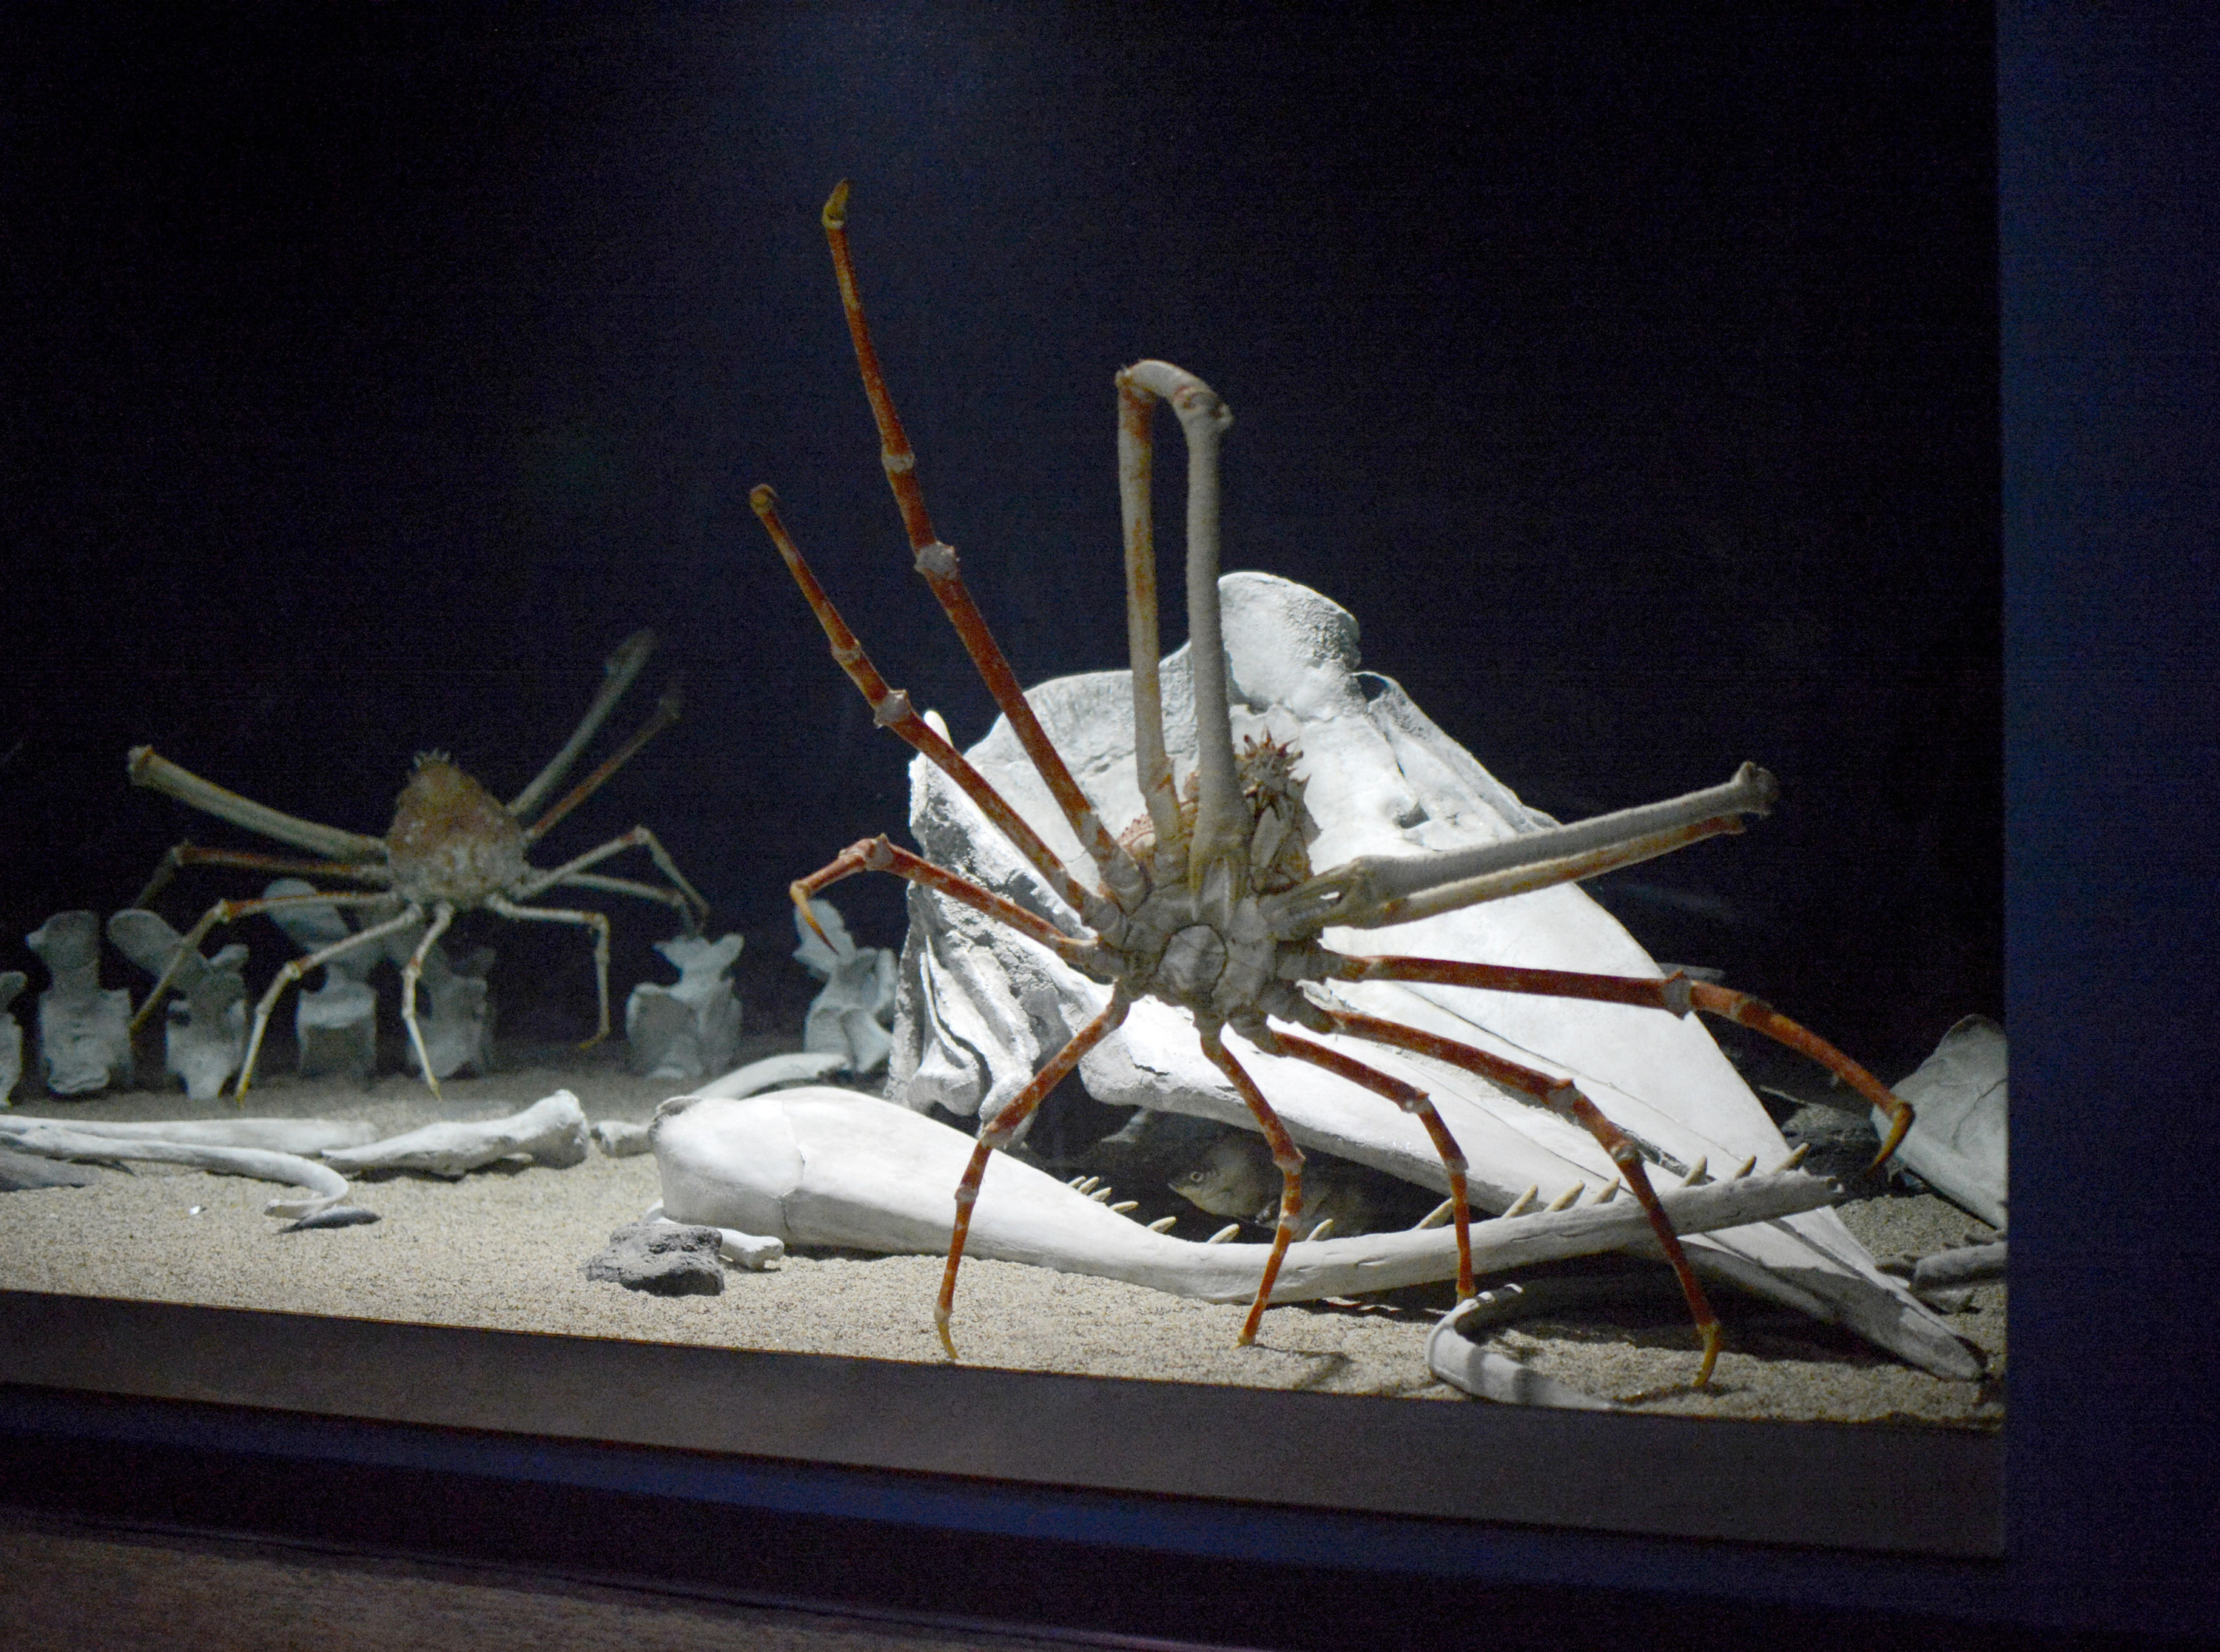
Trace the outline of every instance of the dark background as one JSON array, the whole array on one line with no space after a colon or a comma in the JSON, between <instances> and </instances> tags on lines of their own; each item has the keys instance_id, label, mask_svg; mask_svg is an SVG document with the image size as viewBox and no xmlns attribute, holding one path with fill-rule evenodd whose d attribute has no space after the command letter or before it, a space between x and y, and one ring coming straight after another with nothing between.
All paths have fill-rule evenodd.
<instances>
[{"instance_id":1,"label":"dark background","mask_svg":"<svg viewBox=\"0 0 2220 1652\"><path fill-rule=\"evenodd\" d=\"M1751 757L1784 782L1772 820L1596 888L1660 957L1719 966L1895 1077L1964 1013L2004 1013L1993 29L1978 7L1648 16L1514 9L820 6L642 13L380 7L11 10L0 31L5 605L0 628L0 965L41 972L19 938L57 908L126 905L168 844L247 839L123 780L124 751L139 742L261 802L377 834L415 751L440 746L507 797L569 732L618 638L652 624L664 643L612 734L683 670L687 717L538 851L544 864L644 821L758 951L787 944L786 882L905 817L904 747L872 727L746 508L749 484L774 482L797 535L888 675L976 739L992 708L909 563L879 466L815 215L832 182L850 176L864 287L934 510L1024 682L1124 664L1110 374L1144 353L1194 368L1232 404L1226 561L1313 583L1358 615L1367 658L1532 804L1568 819L1718 782ZM589 1025L591 977L577 937L490 926L513 1025ZM620 902L615 991L653 969L660 909ZM856 880L837 895L865 940L897 941L892 880ZM203 871L158 903L175 923L260 878ZM255 921L256 982L290 949Z\"/></svg>"}]
</instances>

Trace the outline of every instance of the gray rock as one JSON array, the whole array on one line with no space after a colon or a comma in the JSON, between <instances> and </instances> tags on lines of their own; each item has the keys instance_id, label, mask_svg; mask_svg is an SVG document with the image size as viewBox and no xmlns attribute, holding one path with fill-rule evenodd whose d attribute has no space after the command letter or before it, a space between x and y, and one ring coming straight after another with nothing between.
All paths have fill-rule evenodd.
<instances>
[{"instance_id":1,"label":"gray rock","mask_svg":"<svg viewBox=\"0 0 2220 1652\"><path fill-rule=\"evenodd\" d=\"M614 1281L628 1288L660 1295L716 1294L723 1290L724 1276L720 1256L721 1237L717 1228L654 1220L630 1223L613 1232L608 1250L584 1264L583 1271L589 1280Z\"/></svg>"}]
</instances>

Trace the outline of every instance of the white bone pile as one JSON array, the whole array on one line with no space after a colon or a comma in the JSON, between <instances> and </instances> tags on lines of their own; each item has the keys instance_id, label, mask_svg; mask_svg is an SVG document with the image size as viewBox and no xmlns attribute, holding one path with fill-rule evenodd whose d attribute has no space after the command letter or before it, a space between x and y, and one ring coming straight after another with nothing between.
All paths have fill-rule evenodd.
<instances>
[{"instance_id":1,"label":"white bone pile","mask_svg":"<svg viewBox=\"0 0 2220 1652\"><path fill-rule=\"evenodd\" d=\"M1319 835L1309 853L1320 871L1362 854L1422 854L1501 839L1546 823L1430 720L1394 682L1357 670L1356 620L1319 593L1267 574L1232 573L1219 583L1236 740L1266 734L1297 746ZM1762 1107L1699 1025L1643 1008L1433 986L1369 982L1325 988L1338 1001L1573 1079L1617 1124L1684 1165L1778 1164L1787 1147ZM888 1092L914 1107L993 1116L1057 1049L1101 1010L1109 992L979 913L913 887ZM1835 1213L1824 1210L1702 1238L1687 1247L1698 1265L1827 1321L1843 1323L1915 1365L1954 1378L1979 1375L1977 1358L1899 1281L1881 1274ZM1533 1186L1544 1203L1577 1188L1583 1200L1612 1187L1616 1172L1587 1131L1469 1075L1361 1042L1326 1038L1351 1056L1428 1089L1469 1161L1475 1204L1501 1211ZM1326 943L1345 951L1442 957L1656 977L1658 967L1623 928L1575 885L1563 885L1377 932L1326 931ZM1445 1192L1440 1160L1415 1119L1307 1063L1270 1057L1228 1034L1297 1142ZM1146 999L1081 1063L1082 1082L1101 1101L1188 1113L1253 1129L1246 1107L1203 1055L1185 1014ZM1128 674L1102 671L1043 683L1027 696L1101 817L1115 830L1140 817ZM914 762L911 830L926 857L1072 929L1076 920L938 770ZM1087 864L1082 848L1001 720L967 756L1069 865ZM1194 768L1192 689L1184 649L1163 664L1165 721L1179 775Z\"/></svg>"}]
</instances>

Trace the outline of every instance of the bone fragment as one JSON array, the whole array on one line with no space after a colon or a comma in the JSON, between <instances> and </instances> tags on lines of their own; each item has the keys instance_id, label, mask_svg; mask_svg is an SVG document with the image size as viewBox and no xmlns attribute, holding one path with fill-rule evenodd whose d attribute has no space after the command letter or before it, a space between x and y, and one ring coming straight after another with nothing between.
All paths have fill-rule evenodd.
<instances>
[{"instance_id":1,"label":"bone fragment","mask_svg":"<svg viewBox=\"0 0 2220 1652\"><path fill-rule=\"evenodd\" d=\"M842 1054L849 1070L862 1075L885 1064L893 1044L886 1027L895 1013L897 973L895 954L884 948L857 948L837 909L823 900L812 900L808 908L823 936L812 930L797 908L795 920L799 940L794 957L826 984L806 1013L804 1050Z\"/></svg>"},{"instance_id":2,"label":"bone fragment","mask_svg":"<svg viewBox=\"0 0 2220 1652\"><path fill-rule=\"evenodd\" d=\"M363 1122L289 1118L244 1118L128 1121L83 1120L12 1114L0 1119L0 1137L21 1126L68 1130L78 1134L134 1141L159 1140L196 1145L248 1148L308 1156L374 1140L376 1128Z\"/></svg>"},{"instance_id":3,"label":"bone fragment","mask_svg":"<svg viewBox=\"0 0 2220 1652\"><path fill-rule=\"evenodd\" d=\"M243 944L227 944L210 958L185 948L184 937L155 913L134 907L111 914L107 926L108 937L117 950L159 982L166 978L174 992L165 1004L165 1072L181 1081L189 1098L198 1103L215 1100L244 1057L247 1031L245 982L242 973L248 951Z\"/></svg>"},{"instance_id":4,"label":"bone fragment","mask_svg":"<svg viewBox=\"0 0 2220 1652\"><path fill-rule=\"evenodd\" d=\"M1918 1175L1942 1196L1995 1227L2005 1228L2008 1220L2008 1050L2003 1027L1976 1015L1955 1024L1918 1069L1895 1087L1895 1093L1914 1108L1915 1122L1892 1162ZM1875 1112L1875 1129L1886 1131L1887 1122Z\"/></svg>"},{"instance_id":5,"label":"bone fragment","mask_svg":"<svg viewBox=\"0 0 2220 1652\"><path fill-rule=\"evenodd\" d=\"M323 1155L327 1162L352 1175L371 1170L407 1170L455 1177L507 1156L525 1156L543 1165L563 1169L583 1162L588 1152L588 1124L576 1095L562 1089L515 1114L491 1120L436 1123L407 1133L359 1147L329 1150Z\"/></svg>"},{"instance_id":6,"label":"bone fragment","mask_svg":"<svg viewBox=\"0 0 2220 1652\"><path fill-rule=\"evenodd\" d=\"M2007 1275L2007 1244L2000 1242L1964 1246L1929 1255L1918 1260L1911 1279L1913 1290L1919 1294L2000 1279Z\"/></svg>"},{"instance_id":7,"label":"bone fragment","mask_svg":"<svg viewBox=\"0 0 2220 1652\"><path fill-rule=\"evenodd\" d=\"M346 1180L327 1165L292 1154L253 1148L213 1145L93 1133L63 1125L41 1123L18 1130L28 1120L0 1119L0 1138L10 1148L49 1157L93 1163L156 1162L292 1185L307 1190L307 1197L273 1200L264 1207L267 1216L297 1219L321 1211L346 1196Z\"/></svg>"},{"instance_id":8,"label":"bone fragment","mask_svg":"<svg viewBox=\"0 0 2220 1652\"><path fill-rule=\"evenodd\" d=\"M729 1068L743 1025L742 1010L729 973L742 948L742 937L729 932L715 942L694 936L656 943L656 949L680 974L677 984L643 983L634 988L626 1004L625 1024L633 1070L643 1075L689 1084Z\"/></svg>"},{"instance_id":9,"label":"bone fragment","mask_svg":"<svg viewBox=\"0 0 2220 1652\"><path fill-rule=\"evenodd\" d=\"M373 1224L382 1219L377 1213L359 1206L346 1205L334 1205L313 1213L290 1223L279 1231L290 1232L333 1229Z\"/></svg>"},{"instance_id":10,"label":"bone fragment","mask_svg":"<svg viewBox=\"0 0 2220 1652\"><path fill-rule=\"evenodd\" d=\"M792 1086L815 1083L846 1068L846 1056L837 1052L806 1051L781 1054L751 1063L691 1091L698 1097L736 1099Z\"/></svg>"},{"instance_id":11,"label":"bone fragment","mask_svg":"<svg viewBox=\"0 0 2220 1652\"><path fill-rule=\"evenodd\" d=\"M666 1217L773 1236L790 1244L929 1254L945 1250L953 1213L952 1193L976 1144L962 1132L889 1102L845 1091L807 1088L736 1100L675 1098L659 1109L653 1132ZM1269 1245L1185 1242L1117 1216L1048 1174L1001 1153L991 1156L970 1229L967 1254L1114 1278L1182 1295L1234 1304L1250 1300ZM1298 1243L1290 1247L1272 1300L1294 1302L1454 1279L1458 1265L1453 1230L1427 1230ZM1610 1250L1655 1248L1642 1206L1631 1200L1475 1225L1471 1231L1475 1267L1492 1269ZM1687 1234L1768 1219L1830 1204L1840 1190L1816 1177L1792 1172L1660 1194L1676 1230Z\"/></svg>"},{"instance_id":12,"label":"bone fragment","mask_svg":"<svg viewBox=\"0 0 2220 1652\"><path fill-rule=\"evenodd\" d=\"M55 914L25 940L47 967L53 983L39 996L37 1013L41 1075L49 1090L58 1095L86 1094L109 1088L128 1088L132 1082L133 1056L129 1031L130 1002L128 990L101 988L98 978L99 921L91 911L76 910Z\"/></svg>"},{"instance_id":13,"label":"bone fragment","mask_svg":"<svg viewBox=\"0 0 2220 1652\"><path fill-rule=\"evenodd\" d=\"M590 1133L605 1156L612 1157L633 1156L647 1152L651 1146L648 1126L636 1123L617 1120L602 1120L592 1125Z\"/></svg>"},{"instance_id":14,"label":"bone fragment","mask_svg":"<svg viewBox=\"0 0 2220 1652\"><path fill-rule=\"evenodd\" d=\"M22 1075L22 1031L9 1008L27 983L28 976L21 970L0 971L0 1109L12 1106L12 1093Z\"/></svg>"}]
</instances>

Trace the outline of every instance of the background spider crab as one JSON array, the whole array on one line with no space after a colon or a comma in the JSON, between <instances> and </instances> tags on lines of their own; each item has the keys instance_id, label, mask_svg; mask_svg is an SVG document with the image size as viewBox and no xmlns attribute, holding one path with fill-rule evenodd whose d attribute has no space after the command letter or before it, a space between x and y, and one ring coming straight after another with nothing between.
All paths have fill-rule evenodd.
<instances>
[{"instance_id":1,"label":"background spider crab","mask_svg":"<svg viewBox=\"0 0 2220 1652\"><path fill-rule=\"evenodd\" d=\"M1329 983L1394 981L1615 1003L1686 1017L1693 1008L1734 1019L1819 1061L1895 1121L1879 1157L1886 1158L1910 1124L1910 1110L1855 1063L1748 994L1686 977L1603 974L1458 960L1344 953L1322 943L1323 932L1397 926L1594 876L1727 832L1772 805L1773 778L1750 764L1722 785L1647 807L1434 856L1363 856L1313 873L1306 845L1315 835L1292 753L1267 736L1234 746L1219 604L1218 448L1232 415L1207 384L1171 364L1145 360L1119 374L1119 481L1126 543L1136 779L1146 816L1113 834L1050 740L964 586L956 553L932 530L906 438L871 342L846 239L846 184L835 189L822 215L863 381L881 436L882 458L915 557L1098 882L1082 882L1030 823L875 668L795 545L768 486L755 489L751 501L873 714L943 770L1019 852L1063 908L1057 921L879 837L862 841L793 888L797 903L861 870L889 871L999 921L1110 990L1107 1001L983 1126L961 1183L936 1319L945 1348L966 1231L990 1153L1009 1144L1050 1091L1145 1001L1191 1016L1203 1056L1238 1095L1269 1144L1282 1181L1279 1222L1240 1340L1253 1340L1301 1206L1302 1153L1225 1036L1235 1032L1262 1055L1309 1063L1393 1103L1418 1119L1440 1156L1461 1249L1460 1295L1472 1295L1466 1158L1424 1085L1348 1052L1349 1039L1468 1073L1579 1125L1605 1150L1616 1174L1601 1198L1624 1185L1641 1203L1687 1299L1703 1345L1694 1383L1707 1381L1719 1348L1719 1325L1650 1183L1649 1162L1693 1180L1706 1172L1638 1141L1606 1117L1575 1082L1427 1028L1367 1013L1321 990ZM1176 787L1163 729L1151 498L1151 413L1161 399L1176 412L1188 440L1187 591L1197 772L1183 792Z\"/></svg>"},{"instance_id":2,"label":"background spider crab","mask_svg":"<svg viewBox=\"0 0 2220 1652\"><path fill-rule=\"evenodd\" d=\"M422 932L402 969L402 1013L420 1069L435 1095L440 1090L416 1015L416 986L431 949L460 913L481 907L513 920L576 925L592 930L599 1014L591 1044L608 1037L609 921L597 911L524 905L551 888L573 886L627 895L671 906L693 934L708 906L648 828L639 826L552 869L535 868L525 858L531 845L602 785L681 712L677 688L665 690L651 718L584 779L550 806L546 801L577 763L652 653L656 637L644 629L626 639L605 662L605 682L570 739L525 789L504 804L440 751L419 754L384 837L371 837L298 819L225 790L141 745L128 753L130 779L249 831L327 858L307 861L255 852L178 845L169 851L133 905L143 907L182 867L211 864L372 885L373 892L292 894L215 903L190 932L132 1020L134 1031L159 1002L179 965L213 927L244 916L311 903L365 909L365 924L346 938L286 962L258 1003L234 1098L244 1100L272 1010L286 988L331 959L421 926ZM595 872L589 869L633 847L645 849L670 887Z\"/></svg>"}]
</instances>

